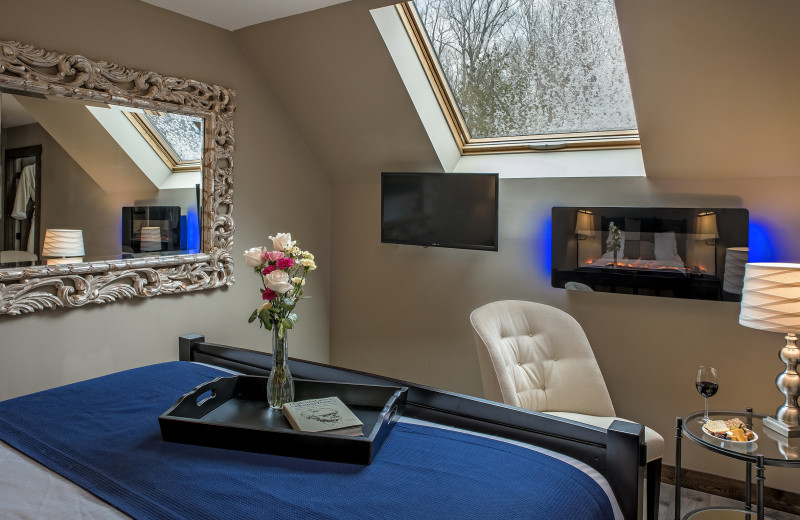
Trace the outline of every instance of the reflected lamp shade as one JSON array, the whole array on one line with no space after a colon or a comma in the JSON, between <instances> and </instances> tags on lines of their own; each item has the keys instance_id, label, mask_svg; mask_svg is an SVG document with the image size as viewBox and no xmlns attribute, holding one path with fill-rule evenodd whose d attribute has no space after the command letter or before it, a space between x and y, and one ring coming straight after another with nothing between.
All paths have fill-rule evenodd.
<instances>
[{"instance_id":1,"label":"reflected lamp shade","mask_svg":"<svg viewBox=\"0 0 800 520\"><path fill-rule=\"evenodd\" d=\"M700 240L713 240L719 238L716 216L715 212L703 212L698 215L697 220L697 227L695 239Z\"/></svg>"},{"instance_id":2,"label":"reflected lamp shade","mask_svg":"<svg viewBox=\"0 0 800 520\"><path fill-rule=\"evenodd\" d=\"M749 252L749 247L734 247L726 249L723 283L723 291L734 294L741 294L744 281L745 267L748 260Z\"/></svg>"},{"instance_id":3,"label":"reflected lamp shade","mask_svg":"<svg viewBox=\"0 0 800 520\"><path fill-rule=\"evenodd\" d=\"M780 352L780 358L786 365L786 370L777 376L776 385L786 398L784 404L778 408L775 417L768 417L763 420L765 426L787 437L800 437L800 409L798 405L798 394L800 394L800 375L797 371L797 367L800 362L800 350L796 346L797 339L796 332L800 331L800 264L776 263L747 263L745 269L739 323L751 328L775 332L785 333L786 344Z\"/></svg>"},{"instance_id":4,"label":"reflected lamp shade","mask_svg":"<svg viewBox=\"0 0 800 520\"><path fill-rule=\"evenodd\" d=\"M82 230L70 229L47 229L45 235L42 253L42 257L51 257L47 263L49 265L82 262L82 256L85 254Z\"/></svg>"},{"instance_id":5,"label":"reflected lamp shade","mask_svg":"<svg viewBox=\"0 0 800 520\"><path fill-rule=\"evenodd\" d=\"M591 237L595 236L596 232L594 228L594 216L592 212L587 210L578 210L575 232L576 235L584 237Z\"/></svg>"},{"instance_id":6,"label":"reflected lamp shade","mask_svg":"<svg viewBox=\"0 0 800 520\"><path fill-rule=\"evenodd\" d=\"M142 227L140 235L140 251L144 252L161 251L161 229L158 227Z\"/></svg>"}]
</instances>

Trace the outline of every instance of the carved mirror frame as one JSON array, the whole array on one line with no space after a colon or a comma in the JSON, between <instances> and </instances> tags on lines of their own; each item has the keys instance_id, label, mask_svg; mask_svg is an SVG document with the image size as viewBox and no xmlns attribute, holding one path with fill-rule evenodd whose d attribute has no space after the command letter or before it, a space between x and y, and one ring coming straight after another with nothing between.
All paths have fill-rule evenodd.
<instances>
[{"instance_id":1,"label":"carved mirror frame","mask_svg":"<svg viewBox=\"0 0 800 520\"><path fill-rule=\"evenodd\" d=\"M204 121L202 220L202 253L90 262L72 264L0 269L0 315L17 315L46 309L80 307L90 303L103 304L125 298L146 297L216 288L233 284L232 240L234 232L232 212L235 91L193 80L166 76L150 71L135 70L105 61L93 61L81 55L69 55L18 42L0 40L0 91L27 95L70 98L202 117Z\"/></svg>"}]
</instances>

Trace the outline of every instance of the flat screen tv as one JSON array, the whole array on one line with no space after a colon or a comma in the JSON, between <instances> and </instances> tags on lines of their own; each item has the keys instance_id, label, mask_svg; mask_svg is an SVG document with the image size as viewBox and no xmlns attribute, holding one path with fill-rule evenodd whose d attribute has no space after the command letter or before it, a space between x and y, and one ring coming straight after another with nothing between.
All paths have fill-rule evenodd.
<instances>
[{"instance_id":1,"label":"flat screen tv","mask_svg":"<svg viewBox=\"0 0 800 520\"><path fill-rule=\"evenodd\" d=\"M135 206L135 207L122 207L122 253L135 254L141 253L151 255L160 254L167 251L182 251L181 240L181 208L177 206Z\"/></svg>"},{"instance_id":2,"label":"flat screen tv","mask_svg":"<svg viewBox=\"0 0 800 520\"><path fill-rule=\"evenodd\" d=\"M383 172L381 179L381 242L386 243L498 251L498 199L499 175L495 173L417 173Z\"/></svg>"}]
</instances>

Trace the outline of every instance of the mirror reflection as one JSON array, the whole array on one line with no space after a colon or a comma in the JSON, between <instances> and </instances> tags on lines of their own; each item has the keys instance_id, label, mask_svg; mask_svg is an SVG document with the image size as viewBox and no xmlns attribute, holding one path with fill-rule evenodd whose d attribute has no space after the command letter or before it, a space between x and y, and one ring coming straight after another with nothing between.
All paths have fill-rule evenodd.
<instances>
[{"instance_id":1,"label":"mirror reflection","mask_svg":"<svg viewBox=\"0 0 800 520\"><path fill-rule=\"evenodd\" d=\"M203 118L81 101L3 93L0 97L0 149L3 159L0 163L0 226L0 268L197 253L202 251L200 227L204 122Z\"/></svg>"}]
</instances>

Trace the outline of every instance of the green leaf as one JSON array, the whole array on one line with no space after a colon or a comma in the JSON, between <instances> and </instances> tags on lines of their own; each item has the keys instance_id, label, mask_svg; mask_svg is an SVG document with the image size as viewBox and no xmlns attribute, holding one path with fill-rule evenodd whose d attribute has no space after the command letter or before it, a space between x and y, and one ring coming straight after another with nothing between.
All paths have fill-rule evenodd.
<instances>
[{"instance_id":1,"label":"green leaf","mask_svg":"<svg viewBox=\"0 0 800 520\"><path fill-rule=\"evenodd\" d=\"M248 323L252 323L256 318L258 313L258 309L255 309L251 315L248 320Z\"/></svg>"},{"instance_id":2,"label":"green leaf","mask_svg":"<svg viewBox=\"0 0 800 520\"><path fill-rule=\"evenodd\" d=\"M293 328L293 324L292 320L288 318L284 318L281 322L281 324L282 328L287 329L291 329Z\"/></svg>"}]
</instances>

